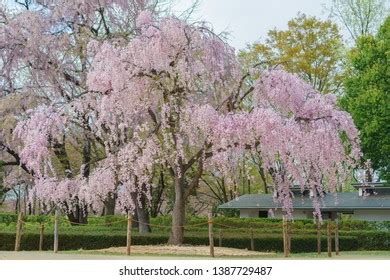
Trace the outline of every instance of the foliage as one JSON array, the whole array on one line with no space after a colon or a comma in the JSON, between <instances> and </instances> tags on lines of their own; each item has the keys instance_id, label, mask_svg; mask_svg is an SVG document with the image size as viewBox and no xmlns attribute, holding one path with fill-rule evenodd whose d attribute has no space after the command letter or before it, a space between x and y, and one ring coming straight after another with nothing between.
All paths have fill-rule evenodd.
<instances>
[{"instance_id":1,"label":"foliage","mask_svg":"<svg viewBox=\"0 0 390 280\"><path fill-rule=\"evenodd\" d=\"M255 232L262 233L277 233L282 231L282 224L280 219L262 218L236 218L224 216L218 216L213 219L215 223L214 228L217 230L221 229L226 232L247 232L251 226ZM88 217L88 225L76 227L70 225L66 219L60 219L60 228L70 233L82 233L104 232L107 234L114 232L125 232L127 226L125 216L116 215L114 216L101 216L103 217L92 216ZM350 234L354 235L358 232L364 231L369 232L390 232L390 221L370 221L348 220L341 220L339 224L340 233L345 232L345 235ZM47 229L53 229L54 216L42 215L30 215L24 216L25 226L25 231L30 232L36 231L39 225L42 221ZM208 218L204 216L187 216L186 221L189 231L189 235L193 232L208 231L208 226L207 224ZM306 219L302 220L294 220L292 224L293 230L299 234L314 234L316 226L311 219ZM167 215L151 218L150 222L152 225L163 226L166 228L156 227L152 227L152 233L159 232L167 232L172 222L172 216ZM14 231L17 219L17 214L0 213L0 231ZM325 230L325 224L321 228ZM191 225L198 225L192 228Z\"/></svg>"},{"instance_id":2,"label":"foliage","mask_svg":"<svg viewBox=\"0 0 390 280\"><path fill-rule=\"evenodd\" d=\"M388 4L388 0L333 0L329 9L332 16L338 19L342 26L346 28L353 40L355 40L362 35L365 36L375 33L385 17L388 14L389 8L386 4Z\"/></svg>"},{"instance_id":3,"label":"foliage","mask_svg":"<svg viewBox=\"0 0 390 280\"><path fill-rule=\"evenodd\" d=\"M126 242L126 234L101 234L97 233L89 234L59 234L59 250L66 250L91 249L99 249L118 246L125 246ZM390 235L382 233L375 234L369 233L362 233L357 236L340 236L340 250L346 251L363 250L390 250ZM279 252L283 251L283 240L281 234L277 235L255 235L254 242L256 251L272 251ZM315 235L307 236L292 235L292 253L307 252L316 252L317 240ZM137 245L157 245L166 243L168 239L168 235L152 235L140 236L135 233L132 238L132 244ZM251 244L249 236L234 237L223 237L222 242L222 246L227 247L245 249L249 249ZM26 233L22 235L21 250L37 250L39 242L39 233ZM0 250L14 250L15 233L0 233L0 238L2 241L0 244ZM199 245L208 245L209 241L207 236L192 235L185 237L184 244ZM53 234L45 234L44 243L44 250L52 250L53 242ZM326 238L323 234L322 241L322 250L326 252ZM218 236L214 235L214 243L218 245Z\"/></svg>"},{"instance_id":4,"label":"foliage","mask_svg":"<svg viewBox=\"0 0 390 280\"><path fill-rule=\"evenodd\" d=\"M297 17L289 21L287 30L270 30L265 43L256 43L247 47L247 49L240 52L240 56L249 67L258 63L264 63L272 66L277 65L281 65L289 72L296 73L302 78L310 84L317 90L323 93L338 93L342 78L343 45L342 38L336 25L328 20L324 21L300 13Z\"/></svg>"},{"instance_id":5,"label":"foliage","mask_svg":"<svg viewBox=\"0 0 390 280\"><path fill-rule=\"evenodd\" d=\"M371 36L364 36L359 38L356 43L356 47L352 49L349 55L349 63L350 69L344 83L345 85L345 93L340 100L341 105L352 115L355 124L358 128L360 132L361 144L365 159L371 159L374 170L379 170L382 179L390 180L390 74L390 17L388 17L375 37Z\"/></svg>"}]
</instances>

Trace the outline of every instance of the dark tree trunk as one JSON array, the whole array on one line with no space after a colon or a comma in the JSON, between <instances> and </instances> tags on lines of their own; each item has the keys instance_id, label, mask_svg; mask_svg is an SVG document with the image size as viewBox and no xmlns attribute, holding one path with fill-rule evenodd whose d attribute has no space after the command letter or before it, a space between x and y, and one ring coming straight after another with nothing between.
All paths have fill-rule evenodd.
<instances>
[{"instance_id":1,"label":"dark tree trunk","mask_svg":"<svg viewBox=\"0 0 390 280\"><path fill-rule=\"evenodd\" d=\"M87 224L88 222L87 217L88 219L88 215L86 207L80 207L77 203L74 210L68 214L67 215L68 218L71 223L72 226L77 226L81 224Z\"/></svg>"},{"instance_id":2,"label":"dark tree trunk","mask_svg":"<svg viewBox=\"0 0 390 280\"><path fill-rule=\"evenodd\" d=\"M163 195L165 188L165 182L164 175L163 171L160 171L160 174L159 183L156 189L152 189L152 201L150 211L150 216L153 217L157 217L161 210L161 208L163 201Z\"/></svg>"},{"instance_id":3,"label":"dark tree trunk","mask_svg":"<svg viewBox=\"0 0 390 280\"><path fill-rule=\"evenodd\" d=\"M87 220L88 212L86 206L82 206L77 196L73 205L69 205L65 202L65 208L67 211L67 216L72 226L76 226L80 224L87 224ZM63 167L66 178L72 178L73 174L70 163L65 144L65 134L62 141L63 142L54 141L53 146L54 152ZM89 176L90 154L90 141L86 138L83 144L82 162L84 165L83 176L87 178Z\"/></svg>"},{"instance_id":4,"label":"dark tree trunk","mask_svg":"<svg viewBox=\"0 0 390 280\"><path fill-rule=\"evenodd\" d=\"M264 186L264 193L267 194L268 194L268 190L267 185L265 173L263 168L261 167L259 167L258 172L259 170L259 174L263 182Z\"/></svg>"},{"instance_id":5,"label":"dark tree trunk","mask_svg":"<svg viewBox=\"0 0 390 280\"><path fill-rule=\"evenodd\" d=\"M133 224L133 228L138 228L139 233L143 234L152 232L151 231L151 229L149 225L150 223L150 218L146 203L146 197L144 193L142 193L140 199L139 198L137 193L132 193L132 199L135 203L135 206L133 218L134 219Z\"/></svg>"},{"instance_id":6,"label":"dark tree trunk","mask_svg":"<svg viewBox=\"0 0 390 280\"><path fill-rule=\"evenodd\" d=\"M138 218L139 224L138 222L138 227L139 233L143 234L152 232L151 231L151 227L149 226L150 222L150 218L148 210L146 206L146 201L145 196L146 195L142 194L141 199L141 205L137 205L136 210Z\"/></svg>"},{"instance_id":7,"label":"dark tree trunk","mask_svg":"<svg viewBox=\"0 0 390 280\"><path fill-rule=\"evenodd\" d=\"M87 224L88 222L88 210L86 206L82 206L79 200L72 210L67 216L72 225ZM89 139L85 137L83 145L83 151L82 156L83 154L82 162L84 166L82 173L83 177L88 178L90 174L91 149L91 143ZM68 159L64 143L60 150L62 155L63 161L63 166L67 167L70 171L70 163ZM72 177L72 173L70 173L66 176ZM65 138L63 142L65 143Z\"/></svg>"},{"instance_id":8,"label":"dark tree trunk","mask_svg":"<svg viewBox=\"0 0 390 280\"><path fill-rule=\"evenodd\" d=\"M83 177L88 178L90 174L90 170L91 154L91 142L86 135L85 138L83 146L83 163L84 167L83 172Z\"/></svg>"},{"instance_id":9,"label":"dark tree trunk","mask_svg":"<svg viewBox=\"0 0 390 280\"><path fill-rule=\"evenodd\" d=\"M115 215L116 198L111 196L108 196L104 202L104 215Z\"/></svg>"},{"instance_id":10,"label":"dark tree trunk","mask_svg":"<svg viewBox=\"0 0 390 280\"><path fill-rule=\"evenodd\" d=\"M175 177L175 201L173 210L172 215L172 227L168 243L174 245L178 245L183 244L184 238L184 234L185 212L185 200L186 202L184 191L184 182L183 177L179 178Z\"/></svg>"},{"instance_id":11,"label":"dark tree trunk","mask_svg":"<svg viewBox=\"0 0 390 280\"><path fill-rule=\"evenodd\" d=\"M223 177L222 176L221 183L221 188L223 196L223 203L227 203L229 200L227 195L225 181Z\"/></svg>"}]
</instances>

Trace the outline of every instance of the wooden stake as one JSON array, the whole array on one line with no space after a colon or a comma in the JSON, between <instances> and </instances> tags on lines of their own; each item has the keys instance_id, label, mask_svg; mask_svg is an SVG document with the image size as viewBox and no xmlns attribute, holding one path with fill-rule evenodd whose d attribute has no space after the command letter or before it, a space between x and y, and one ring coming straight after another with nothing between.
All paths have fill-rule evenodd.
<instances>
[{"instance_id":1,"label":"wooden stake","mask_svg":"<svg viewBox=\"0 0 390 280\"><path fill-rule=\"evenodd\" d=\"M321 253L321 224L319 218L317 218L316 221L317 237L317 254L320 255Z\"/></svg>"},{"instance_id":2,"label":"wooden stake","mask_svg":"<svg viewBox=\"0 0 390 280\"><path fill-rule=\"evenodd\" d=\"M287 231L287 221L285 216L283 216L283 243L284 257L288 257L288 242L287 238L288 240Z\"/></svg>"},{"instance_id":3,"label":"wooden stake","mask_svg":"<svg viewBox=\"0 0 390 280\"><path fill-rule=\"evenodd\" d=\"M59 215L59 210L57 209L56 208L55 212L54 235L54 244L53 249L54 253L57 253L58 251L58 231Z\"/></svg>"},{"instance_id":4,"label":"wooden stake","mask_svg":"<svg viewBox=\"0 0 390 280\"><path fill-rule=\"evenodd\" d=\"M331 225L331 221L332 220L328 219L327 224L327 249L328 257L332 257L332 238Z\"/></svg>"},{"instance_id":5,"label":"wooden stake","mask_svg":"<svg viewBox=\"0 0 390 280\"><path fill-rule=\"evenodd\" d=\"M254 239L254 235L253 228L250 229L251 237L251 250L254 251L255 251Z\"/></svg>"},{"instance_id":6,"label":"wooden stake","mask_svg":"<svg viewBox=\"0 0 390 280\"><path fill-rule=\"evenodd\" d=\"M127 237L126 250L126 254L129 255L130 255L131 251L131 240L132 224L132 216L129 212L128 214L127 221Z\"/></svg>"},{"instance_id":7,"label":"wooden stake","mask_svg":"<svg viewBox=\"0 0 390 280\"><path fill-rule=\"evenodd\" d=\"M219 229L219 247L222 247L222 231L223 230Z\"/></svg>"},{"instance_id":8,"label":"wooden stake","mask_svg":"<svg viewBox=\"0 0 390 280\"><path fill-rule=\"evenodd\" d=\"M210 256L213 257L214 257L214 245L213 230L213 226L212 213L209 213L208 217L209 231L209 238L210 252Z\"/></svg>"},{"instance_id":9,"label":"wooden stake","mask_svg":"<svg viewBox=\"0 0 390 280\"><path fill-rule=\"evenodd\" d=\"M22 225L23 213L19 211L18 216L16 228L15 245L15 251L20 251L20 247L22 231Z\"/></svg>"},{"instance_id":10,"label":"wooden stake","mask_svg":"<svg viewBox=\"0 0 390 280\"><path fill-rule=\"evenodd\" d=\"M291 221L287 221L287 243L288 255L290 255L291 251L291 229L292 225Z\"/></svg>"},{"instance_id":11,"label":"wooden stake","mask_svg":"<svg viewBox=\"0 0 390 280\"><path fill-rule=\"evenodd\" d=\"M40 232L39 247L39 251L42 251L43 249L44 232L44 223L41 223L40 226Z\"/></svg>"},{"instance_id":12,"label":"wooden stake","mask_svg":"<svg viewBox=\"0 0 390 280\"><path fill-rule=\"evenodd\" d=\"M339 254L339 219L337 216L335 223L335 252L338 257Z\"/></svg>"}]
</instances>

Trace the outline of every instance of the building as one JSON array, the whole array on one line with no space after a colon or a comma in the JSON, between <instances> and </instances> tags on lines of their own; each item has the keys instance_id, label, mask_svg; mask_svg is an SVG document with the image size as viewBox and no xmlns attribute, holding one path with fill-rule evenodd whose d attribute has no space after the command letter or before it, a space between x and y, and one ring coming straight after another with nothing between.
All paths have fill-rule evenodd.
<instances>
[{"instance_id":1,"label":"building","mask_svg":"<svg viewBox=\"0 0 390 280\"><path fill-rule=\"evenodd\" d=\"M351 214L353 219L359 220L376 221L383 221L390 220L390 186L386 186L382 183L371 183L370 185L362 184L355 184L354 186L357 191L353 192L342 192L335 194L326 193L320 200L321 208L321 212L324 219L335 218L338 213ZM219 209L239 209L241 218L252 217L267 217L282 218L282 212L281 207L275 199L276 191L269 194L251 194L243 195L233 200L219 206ZM296 219L309 219L313 218L312 194L306 190L302 195L300 188L296 186L291 189L294 194L293 199L293 217ZM269 187L272 191L274 187Z\"/></svg>"}]
</instances>

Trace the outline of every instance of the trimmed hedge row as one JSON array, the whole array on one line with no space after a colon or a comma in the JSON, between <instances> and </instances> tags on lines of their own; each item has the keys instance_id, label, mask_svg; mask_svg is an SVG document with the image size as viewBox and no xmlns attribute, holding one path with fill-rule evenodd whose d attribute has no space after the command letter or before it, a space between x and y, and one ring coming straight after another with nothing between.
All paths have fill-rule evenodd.
<instances>
[{"instance_id":1,"label":"trimmed hedge row","mask_svg":"<svg viewBox=\"0 0 390 280\"><path fill-rule=\"evenodd\" d=\"M125 246L126 242L126 236L121 234L114 235L96 234L60 234L59 239L59 250L98 249L121 246ZM390 250L390 234L365 234L363 233L355 236L344 236L340 237L340 250L344 251L367 250ZM269 251L282 252L283 248L283 241L281 236L259 236L254 238L255 250L260 251ZM308 252L316 252L317 240L315 236L292 236L291 250L293 253ZM165 244L168 239L167 235L146 235L142 236L132 236L132 243L135 245L152 245ZM246 237L227 237L222 239L222 246L227 247L245 249L250 249L250 239ZM22 235L21 246L21 250L37 250L39 242L39 233L26 233ZM0 233L0 250L14 250L15 233ZM184 240L184 244L195 245L208 245L208 238L205 236L186 236ZM52 250L53 238L53 234L46 234L44 241L44 250ZM326 252L326 237L322 236L322 250ZM215 244L218 244L218 238L215 236Z\"/></svg>"},{"instance_id":2,"label":"trimmed hedge row","mask_svg":"<svg viewBox=\"0 0 390 280\"><path fill-rule=\"evenodd\" d=\"M218 216L213 220L217 223L235 227L247 228L251 226L255 228L263 228L269 231L276 229L281 229L281 219L259 218L238 218L222 216ZM352 231L356 230L359 231L363 230L368 231L378 230L383 231L390 231L390 221L379 221L375 222L369 221L343 220L340 223L340 230ZM95 225L107 223L114 223L109 227L116 228L121 228L126 229L126 223L116 223L125 220L124 216L118 215L113 216L104 216L100 217L92 216L88 217L88 225ZM315 230L315 225L311 219L304 220L295 220L293 224L294 229L301 230ZM54 217L52 216L45 216L32 215L24 217L26 222L33 223L38 223L43 222L46 224L52 224ZM7 224L16 223L17 219L17 215L12 213L0 213L0 224ZM167 215L165 216L159 216L155 218L151 218L151 223L154 224L169 226L171 225L171 216ZM199 216L187 216L186 219L188 225L207 222L207 217ZM192 228L193 231L207 229L207 225L200 227ZM63 220L61 224L69 226L71 225ZM64 220L67 217L63 216Z\"/></svg>"}]
</instances>

